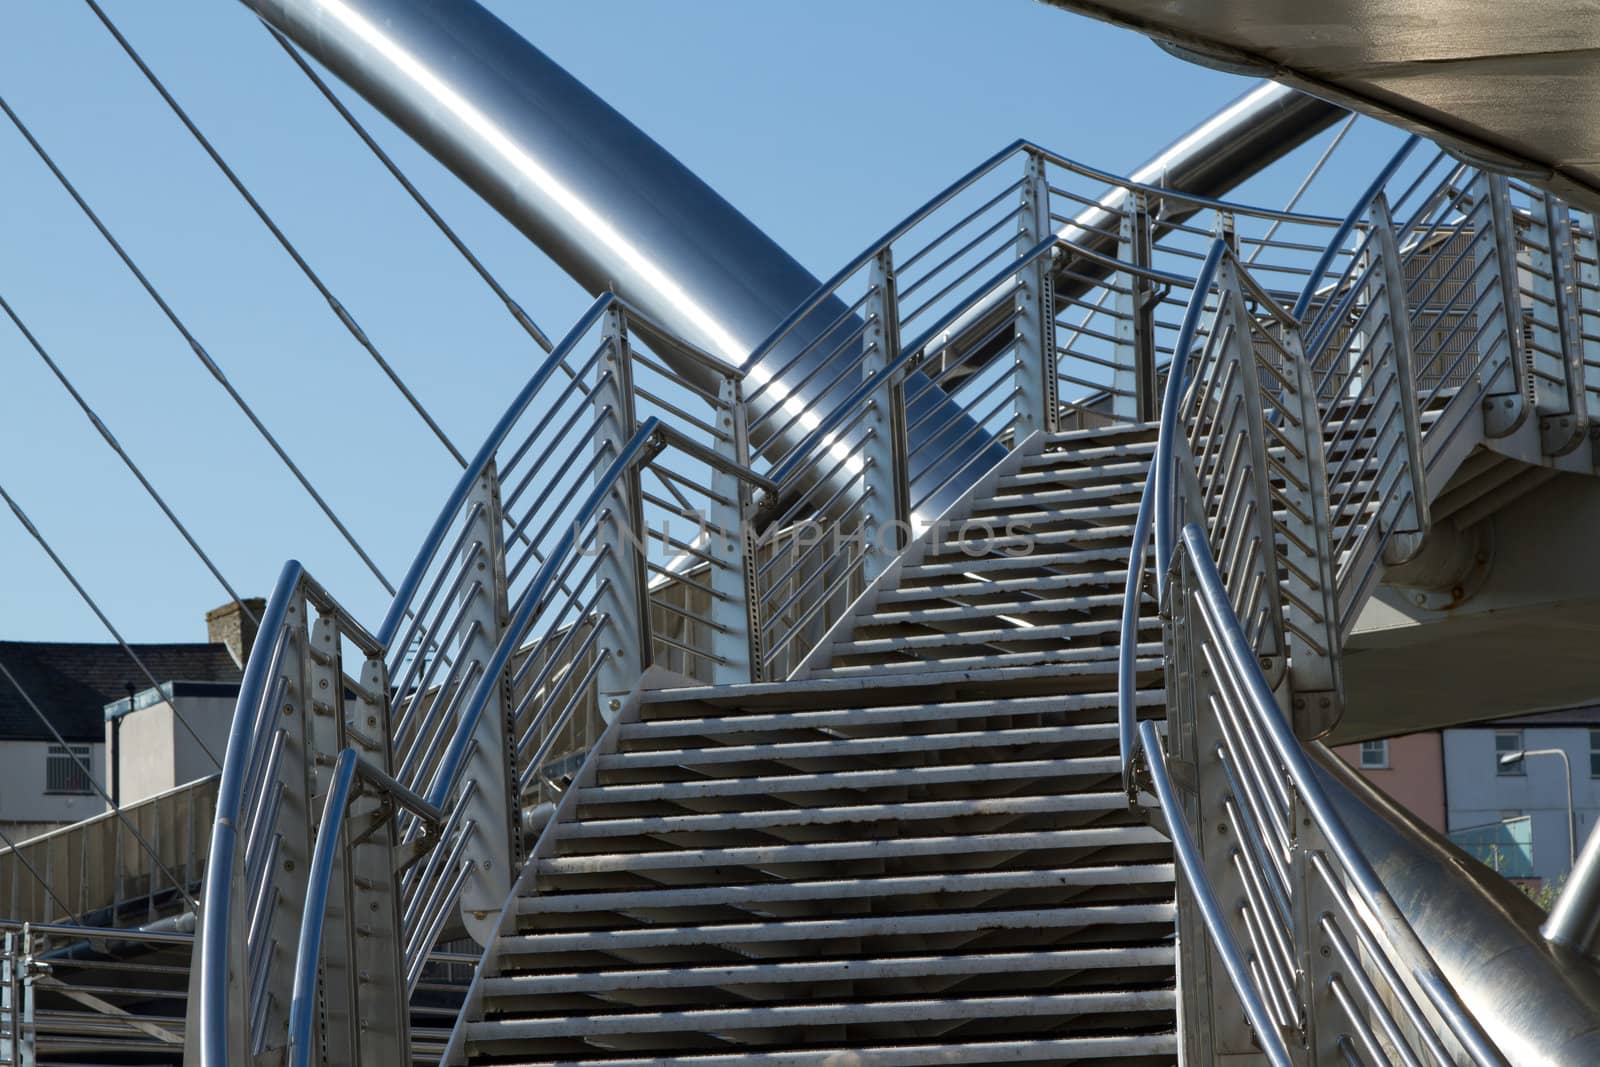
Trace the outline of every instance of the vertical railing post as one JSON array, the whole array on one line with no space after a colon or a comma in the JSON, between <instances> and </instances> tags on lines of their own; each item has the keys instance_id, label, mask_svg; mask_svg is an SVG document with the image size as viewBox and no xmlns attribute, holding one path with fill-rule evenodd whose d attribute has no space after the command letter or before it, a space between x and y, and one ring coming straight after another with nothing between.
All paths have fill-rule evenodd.
<instances>
[{"instance_id":1,"label":"vertical railing post","mask_svg":"<svg viewBox=\"0 0 1600 1067\"><path fill-rule=\"evenodd\" d=\"M753 506L749 484L735 474L713 467L710 472L710 510L705 523L713 564L710 570L712 598L708 615L712 624L713 681L720 684L761 680L763 653L757 607L754 531L752 521ZM749 461L748 440L740 377L731 374L723 377L718 386L715 451L736 468L747 468Z\"/></svg>"},{"instance_id":2,"label":"vertical railing post","mask_svg":"<svg viewBox=\"0 0 1600 1067\"><path fill-rule=\"evenodd\" d=\"M516 725L510 718L516 705L510 679L519 662L514 658L496 684L474 727L473 742L460 777L461 789L472 783L463 818L475 824L464 853L474 867L463 886L458 906L469 934L482 945L497 931L499 912L510 889L514 865L522 853L520 806L515 753ZM463 666L454 692L414 693L413 700L434 702L432 715L442 714L447 707L464 708L467 697L478 685L482 667L491 659L510 621L504 545L505 526L496 463L491 460L470 488L465 513L471 517L466 543L473 558L470 574L460 584L462 616L457 647L447 652Z\"/></svg>"},{"instance_id":3,"label":"vertical railing post","mask_svg":"<svg viewBox=\"0 0 1600 1067\"><path fill-rule=\"evenodd\" d=\"M1578 319L1575 252L1570 211L1564 203L1547 193L1540 196L1542 210L1530 212L1530 241L1526 241L1533 316L1533 345L1529 357L1537 371L1533 378L1536 411L1539 415L1542 451L1549 455L1562 455L1578 447L1589 435L1589 414L1586 400L1583 344Z\"/></svg>"},{"instance_id":4,"label":"vertical railing post","mask_svg":"<svg viewBox=\"0 0 1600 1067\"><path fill-rule=\"evenodd\" d=\"M644 574L646 545L637 469L632 467L619 484L612 487L598 522L596 547L600 553L596 574L602 587L596 606L597 623L606 630L595 644L595 654L604 658L597 674L600 718L608 722L620 709L648 664L649 640L648 586ZM596 464L597 478L630 441L636 428L627 322L622 305L614 301L605 312L603 327L604 346L590 400L595 410L594 448L604 454ZM586 737L586 745L598 738Z\"/></svg>"},{"instance_id":5,"label":"vertical railing post","mask_svg":"<svg viewBox=\"0 0 1600 1067\"><path fill-rule=\"evenodd\" d=\"M1476 224L1473 259L1480 285L1492 285L1495 291L1479 306L1478 317L1487 322L1497 321L1504 330L1503 345L1495 342L1495 329L1479 329L1477 377L1484 396L1482 403L1486 434L1491 437L1507 436L1521 426L1533 403L1533 380L1523 339L1521 305L1518 291L1514 222L1506 178L1480 171L1474 180ZM1493 357L1484 348L1485 344L1493 345Z\"/></svg>"},{"instance_id":6,"label":"vertical railing post","mask_svg":"<svg viewBox=\"0 0 1600 1067\"><path fill-rule=\"evenodd\" d=\"M1113 376L1113 414L1118 420L1150 422L1158 418L1160 399L1157 384L1154 315L1157 300L1148 274L1141 270L1123 270L1114 275L1116 314L1115 370ZM1135 267L1148 269L1151 265L1153 240L1148 198L1141 190L1129 195L1127 210L1122 214L1119 226L1118 261Z\"/></svg>"},{"instance_id":7,"label":"vertical railing post","mask_svg":"<svg viewBox=\"0 0 1600 1067\"><path fill-rule=\"evenodd\" d=\"M359 791L351 800L340 831L344 836L326 906L320 982L323 1063L381 1067L406 1060L410 1049L400 892L394 859L400 846L391 799ZM390 774L394 774L386 672L381 652L365 656L358 684L361 692L346 698L339 621L332 611L321 613L311 634L316 700L314 705L319 741L319 790L324 793L331 781L329 757L353 746L361 752L358 758ZM368 1020L394 1020L392 1025L370 1026Z\"/></svg>"},{"instance_id":8,"label":"vertical railing post","mask_svg":"<svg viewBox=\"0 0 1600 1067\"><path fill-rule=\"evenodd\" d=\"M861 363L863 379L877 384L862 425L864 434L863 505L860 534L864 541L863 564L867 581L883 571L898 554L910 530L909 489L903 374L889 369L899 355L898 306L891 250L885 248L872 260L868 293L863 311L866 319Z\"/></svg>"},{"instance_id":9,"label":"vertical railing post","mask_svg":"<svg viewBox=\"0 0 1600 1067\"><path fill-rule=\"evenodd\" d=\"M1339 970L1340 957L1322 923L1323 917L1339 914L1333 894L1313 865L1315 855L1328 852L1325 839L1297 792L1291 791L1290 812L1292 843L1289 858L1289 906L1303 1037L1302 1047L1312 1065L1344 1063L1340 1047L1340 1035L1347 1032L1342 1007L1334 995L1332 980Z\"/></svg>"},{"instance_id":10,"label":"vertical railing post","mask_svg":"<svg viewBox=\"0 0 1600 1067\"><path fill-rule=\"evenodd\" d=\"M1018 441L1037 431L1055 431L1058 421L1058 384L1056 368L1052 270L1051 256L1040 256L1020 273L1016 290L1018 308L1016 357L1014 363L1017 421L1015 434ZM1022 186L1020 218L1016 247L1019 255L1032 250L1051 233L1049 185L1045 160L1040 154L1029 150L1025 155L1027 170Z\"/></svg>"},{"instance_id":11,"label":"vertical railing post","mask_svg":"<svg viewBox=\"0 0 1600 1067\"><path fill-rule=\"evenodd\" d=\"M1375 414L1373 421L1385 436L1378 447L1403 449L1407 490L1402 493L1399 485L1389 495L1396 505L1380 515L1398 535L1391 540L1388 559L1395 564L1411 557L1419 547L1429 525L1429 507L1414 354L1402 261L1386 197L1380 193L1372 202L1370 213L1377 264L1372 283L1381 287L1381 293L1371 298L1384 301L1379 313L1387 331L1390 357L1372 368L1377 378L1371 391L1375 403L1390 395L1398 408L1396 420L1381 419ZM1400 441L1386 435L1400 434Z\"/></svg>"},{"instance_id":12,"label":"vertical railing post","mask_svg":"<svg viewBox=\"0 0 1600 1067\"><path fill-rule=\"evenodd\" d=\"M1219 304L1214 330L1231 332L1232 348L1223 358L1236 362L1237 372L1231 388L1239 390L1244 425L1237 430L1245 435L1246 453L1220 457L1223 462L1248 464L1243 474L1246 487L1230 517L1250 525L1225 532L1242 550L1219 553L1219 566L1226 566L1225 579L1230 587L1243 591L1256 583L1240 581L1233 569L1246 566L1257 572L1266 619L1255 643L1262 670L1274 686L1283 678L1287 653L1283 627L1284 615L1280 569L1276 541L1269 457L1262 422L1265 413L1251 316L1244 302L1235 259L1230 255L1222 258L1215 278ZM1222 469L1208 473L1215 477L1224 477ZM1247 628L1253 624L1241 613ZM1253 541L1257 550L1247 550Z\"/></svg>"},{"instance_id":13,"label":"vertical railing post","mask_svg":"<svg viewBox=\"0 0 1600 1067\"><path fill-rule=\"evenodd\" d=\"M1280 399L1287 418L1276 430L1285 443L1280 461L1282 517L1274 523L1283 530L1283 609L1291 693L1291 722L1300 738L1320 737L1338 722L1343 710L1340 646L1340 619L1330 524L1331 510L1320 406L1315 395L1315 376L1304 356L1299 327L1284 327L1279 338L1288 354L1278 369L1293 391Z\"/></svg>"},{"instance_id":14,"label":"vertical railing post","mask_svg":"<svg viewBox=\"0 0 1600 1067\"><path fill-rule=\"evenodd\" d=\"M323 914L323 935L319 965L317 1028L314 1062L325 1064L360 1063L360 1019L356 1007L356 974L352 966L356 916L350 911L348 850L341 841ZM311 756L308 768L308 806L318 814L331 785L332 759L342 750L345 740L343 685L338 622L333 612L322 609L312 621L312 604L306 602L308 695L305 722L307 743ZM394 936L383 930L379 936Z\"/></svg>"}]
</instances>

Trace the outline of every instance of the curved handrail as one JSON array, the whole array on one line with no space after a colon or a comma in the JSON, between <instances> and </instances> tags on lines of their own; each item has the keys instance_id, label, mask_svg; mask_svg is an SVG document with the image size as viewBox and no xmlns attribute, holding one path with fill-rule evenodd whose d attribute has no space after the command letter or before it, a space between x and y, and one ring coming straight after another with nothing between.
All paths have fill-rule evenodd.
<instances>
[{"instance_id":1,"label":"curved handrail","mask_svg":"<svg viewBox=\"0 0 1600 1067\"><path fill-rule=\"evenodd\" d=\"M1233 676L1253 705L1256 720L1263 729L1267 743L1290 778L1296 793L1341 865L1345 877L1388 940L1397 950L1402 948L1414 978L1455 1035L1479 1064L1503 1066L1506 1061L1450 987L1449 983L1344 824L1283 715L1228 598L1203 530L1195 523L1183 529L1182 540L1195 574L1202 602L1223 651L1234 667Z\"/></svg>"},{"instance_id":2,"label":"curved handrail","mask_svg":"<svg viewBox=\"0 0 1600 1067\"><path fill-rule=\"evenodd\" d=\"M1174 507L1172 459L1167 454L1176 431L1176 420L1187 376L1189 355L1217 268L1228 246L1220 237L1214 241L1198 273L1170 360L1160 414L1158 444L1141 498L1133 533L1133 543L1126 575L1118 657L1118 730L1124 790L1132 797L1137 792L1132 769L1136 753L1136 692L1135 681L1139 616L1139 595L1145 557L1154 525L1156 536L1155 580L1158 601L1163 593L1174 537L1171 527Z\"/></svg>"},{"instance_id":3,"label":"curved handrail","mask_svg":"<svg viewBox=\"0 0 1600 1067\"><path fill-rule=\"evenodd\" d=\"M1141 743L1150 753L1151 782L1162 811L1168 813L1167 826L1175 857L1202 915L1202 920L1213 935L1215 948L1234 988L1257 1041L1272 1067L1290 1067L1293 1061L1262 997L1251 983L1249 967L1225 920L1225 912L1205 875L1204 863L1185 819L1168 772L1155 724L1146 720L1139 728Z\"/></svg>"},{"instance_id":4,"label":"curved handrail","mask_svg":"<svg viewBox=\"0 0 1600 1067\"><path fill-rule=\"evenodd\" d=\"M995 153L951 183L888 230L828 279L822 282L756 346L739 367L745 373L755 367L807 317L813 312L847 280L893 243L943 205L1018 152L1032 147L1026 140L1018 139Z\"/></svg>"},{"instance_id":5,"label":"curved handrail","mask_svg":"<svg viewBox=\"0 0 1600 1067\"><path fill-rule=\"evenodd\" d=\"M1332 226L1338 221L1332 217L1279 210L1181 191L1165 186L1138 181L1084 164L1026 139L1016 139L959 177L868 245L828 279L820 283L798 307L784 318L739 366L744 373L757 365L850 277L939 208L1019 152L1030 154L1087 178L1103 182L1125 192L1141 192L1179 202L1197 211L1208 209L1277 222L1294 222ZM1085 208L1081 215L1108 208L1103 204ZM1062 235L1078 224L1076 219L1056 232Z\"/></svg>"},{"instance_id":6,"label":"curved handrail","mask_svg":"<svg viewBox=\"0 0 1600 1067\"><path fill-rule=\"evenodd\" d=\"M529 587L523 594L462 715L426 797L429 803L442 808L465 764L475 729L484 708L501 682L501 676L566 558L575 546L579 531L595 518L616 483L630 466L637 462L658 435L660 423L656 417L645 419L609 465L547 556Z\"/></svg>"},{"instance_id":7,"label":"curved handrail","mask_svg":"<svg viewBox=\"0 0 1600 1067\"><path fill-rule=\"evenodd\" d=\"M265 655L252 648L241 685L237 706L248 714L235 714L224 759L204 885L204 916L211 935L203 937L200 949L199 989L201 1022L199 1049L202 1067L228 1067L227 1044L228 1005L227 998L230 915L234 879L233 870L245 780L251 760L258 717L253 713L264 697L277 664L290 603L305 571L298 561L290 560L284 564L262 617L256 642Z\"/></svg>"},{"instance_id":8,"label":"curved handrail","mask_svg":"<svg viewBox=\"0 0 1600 1067\"><path fill-rule=\"evenodd\" d=\"M1292 311L1295 318L1303 320L1317 289L1343 244L1373 200L1382 190L1421 140L1420 135L1412 134L1407 138L1389 161L1377 174L1339 226L1312 269Z\"/></svg>"},{"instance_id":9,"label":"curved handrail","mask_svg":"<svg viewBox=\"0 0 1600 1067\"><path fill-rule=\"evenodd\" d=\"M357 755L353 748L345 748L336 757L322 817L317 830L297 948L292 993L289 1009L287 1067L309 1067L315 1047L316 994L322 935L341 829L348 806L356 773Z\"/></svg>"},{"instance_id":10,"label":"curved handrail","mask_svg":"<svg viewBox=\"0 0 1600 1067\"><path fill-rule=\"evenodd\" d=\"M1185 312L1164 395L1156 453L1142 497L1129 559L1118 662L1118 729L1125 789L1135 794L1134 762L1143 752L1150 783L1166 815L1177 858L1195 893L1207 930L1251 1020L1265 1011L1211 891L1165 769L1159 738L1152 723L1136 724L1134 678L1138 617L1138 591L1153 526L1157 593L1162 597L1180 538L1176 529L1175 469L1179 431L1177 423L1193 340L1220 262L1230 251L1220 238L1209 251ZM1505 1062L1450 985L1340 819L1283 716L1229 599L1202 527L1191 522L1181 532L1181 544L1194 570L1205 613L1267 742L1375 926L1410 968L1411 976L1454 1035L1479 1064L1499 1067Z\"/></svg>"},{"instance_id":11,"label":"curved handrail","mask_svg":"<svg viewBox=\"0 0 1600 1067\"><path fill-rule=\"evenodd\" d=\"M1188 362L1208 294L1223 256L1228 253L1228 244L1219 237L1212 244L1197 276L1189 304L1186 308L1168 368L1168 374L1159 421L1158 446L1153 462L1152 478L1156 482L1153 497L1156 558L1156 578L1158 597L1164 592L1167 569L1170 565L1176 538L1175 521L1174 456L1171 450L1177 429L1176 422L1188 375Z\"/></svg>"}]
</instances>

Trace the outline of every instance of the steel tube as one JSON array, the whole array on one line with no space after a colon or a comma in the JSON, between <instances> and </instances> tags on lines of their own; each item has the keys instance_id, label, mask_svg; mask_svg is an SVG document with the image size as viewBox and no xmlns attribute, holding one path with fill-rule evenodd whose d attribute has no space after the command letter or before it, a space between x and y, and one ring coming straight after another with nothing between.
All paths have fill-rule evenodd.
<instances>
[{"instance_id":1,"label":"steel tube","mask_svg":"<svg viewBox=\"0 0 1600 1067\"><path fill-rule=\"evenodd\" d=\"M289 1008L287 1062L292 1067L309 1067L315 1043L316 988L326 908L345 816L357 770L358 759L354 750L346 748L336 758L322 818L318 830L308 881L294 971L292 997Z\"/></svg>"}]
</instances>

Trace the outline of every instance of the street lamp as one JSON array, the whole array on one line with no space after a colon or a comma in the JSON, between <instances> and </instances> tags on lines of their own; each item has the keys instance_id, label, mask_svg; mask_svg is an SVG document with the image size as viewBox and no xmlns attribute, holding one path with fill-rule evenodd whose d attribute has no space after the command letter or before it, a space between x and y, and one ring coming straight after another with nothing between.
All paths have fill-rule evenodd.
<instances>
[{"instance_id":1,"label":"street lamp","mask_svg":"<svg viewBox=\"0 0 1600 1067\"><path fill-rule=\"evenodd\" d=\"M1508 752L1499 757L1499 765L1506 766L1522 761L1526 756L1559 756L1565 766L1569 841L1569 873L1576 865L1576 828L1571 765L1567 754L1563 749L1552 748L1548 749L1524 750Z\"/></svg>"}]
</instances>

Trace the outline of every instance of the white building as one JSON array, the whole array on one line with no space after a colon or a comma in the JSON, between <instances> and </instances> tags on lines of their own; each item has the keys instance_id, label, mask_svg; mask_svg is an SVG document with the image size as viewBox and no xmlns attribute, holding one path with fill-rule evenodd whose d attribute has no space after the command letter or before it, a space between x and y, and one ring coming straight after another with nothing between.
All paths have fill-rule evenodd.
<instances>
[{"instance_id":1,"label":"white building","mask_svg":"<svg viewBox=\"0 0 1600 1067\"><path fill-rule=\"evenodd\" d=\"M114 643L0 642L0 662L16 683L0 675L0 831L13 842L105 811L107 795L126 804L217 770L175 715L176 709L220 760L231 718L246 643L254 638L253 628L233 604L207 615L211 640L203 643L133 644L130 652ZM153 691L146 670L162 685ZM261 603L250 605L259 617Z\"/></svg>"},{"instance_id":2,"label":"white building","mask_svg":"<svg viewBox=\"0 0 1600 1067\"><path fill-rule=\"evenodd\" d=\"M1517 717L1475 727L1443 730L1444 786L1451 833L1528 816L1531 823L1531 863L1533 876L1548 882L1561 880L1570 869L1569 851L1580 851L1600 814L1600 708L1590 707ZM1574 842L1569 846L1567 768L1571 767L1572 815L1576 825ZM1529 753L1521 759L1501 760L1518 752Z\"/></svg>"}]
</instances>

